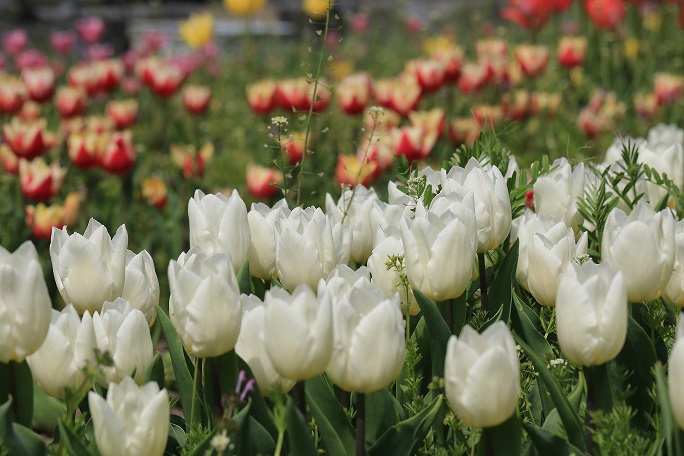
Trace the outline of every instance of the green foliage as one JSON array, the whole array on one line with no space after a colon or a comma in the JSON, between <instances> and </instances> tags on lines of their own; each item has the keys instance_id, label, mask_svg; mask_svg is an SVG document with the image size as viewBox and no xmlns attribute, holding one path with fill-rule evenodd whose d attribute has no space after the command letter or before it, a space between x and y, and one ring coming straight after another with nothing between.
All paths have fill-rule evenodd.
<instances>
[{"instance_id":1,"label":"green foliage","mask_svg":"<svg viewBox=\"0 0 684 456\"><path fill-rule=\"evenodd\" d=\"M630 424L634 418L637 412L625 404L616 405L610 412L599 411L595 411L590 414L593 425L590 429L591 434L598 451L597 454L602 455L620 454L623 455L642 455L647 454L652 443L643 431L633 428Z\"/></svg>"}]
</instances>

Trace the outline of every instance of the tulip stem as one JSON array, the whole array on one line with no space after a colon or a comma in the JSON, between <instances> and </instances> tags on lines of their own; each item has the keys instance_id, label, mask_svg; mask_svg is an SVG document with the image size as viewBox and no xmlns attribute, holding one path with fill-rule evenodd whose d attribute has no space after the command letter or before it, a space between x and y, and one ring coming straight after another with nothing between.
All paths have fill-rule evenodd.
<instances>
[{"instance_id":1,"label":"tulip stem","mask_svg":"<svg viewBox=\"0 0 684 456\"><path fill-rule=\"evenodd\" d=\"M586 366L584 370L586 379L587 389L587 393L585 417L585 425L586 429L585 434L585 441L587 454L594 454L595 452L593 437L592 432L595 426L591 417L591 413L596 410L595 381L594 368L591 366Z\"/></svg>"},{"instance_id":2,"label":"tulip stem","mask_svg":"<svg viewBox=\"0 0 684 456\"><path fill-rule=\"evenodd\" d=\"M365 447L365 393L356 393L356 406L357 410L356 421L356 456L365 456L366 452Z\"/></svg>"},{"instance_id":3,"label":"tulip stem","mask_svg":"<svg viewBox=\"0 0 684 456\"><path fill-rule=\"evenodd\" d=\"M203 365L202 358L196 358L194 371L193 382L195 388L196 394L193 394L191 403L191 407L190 426L194 426L195 422L196 396L197 397L201 395L202 387L202 383L201 372Z\"/></svg>"},{"instance_id":4,"label":"tulip stem","mask_svg":"<svg viewBox=\"0 0 684 456\"><path fill-rule=\"evenodd\" d=\"M304 418L308 422L307 406L306 402L306 398L305 385L304 381L299 381L296 385L297 403L298 407Z\"/></svg>"},{"instance_id":5,"label":"tulip stem","mask_svg":"<svg viewBox=\"0 0 684 456\"><path fill-rule=\"evenodd\" d=\"M485 257L485 253L477 253L479 270L480 287L481 299L481 310L487 312L488 310L488 305L487 282L486 274Z\"/></svg>"}]
</instances>

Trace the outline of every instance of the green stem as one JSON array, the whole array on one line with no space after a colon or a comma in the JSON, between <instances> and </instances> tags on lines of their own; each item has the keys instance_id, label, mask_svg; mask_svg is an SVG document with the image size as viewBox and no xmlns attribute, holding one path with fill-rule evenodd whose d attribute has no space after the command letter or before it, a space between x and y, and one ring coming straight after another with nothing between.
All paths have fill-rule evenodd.
<instances>
[{"instance_id":1,"label":"green stem","mask_svg":"<svg viewBox=\"0 0 684 456\"><path fill-rule=\"evenodd\" d=\"M486 276L485 253L477 253L478 260L479 272L480 287L481 297L481 309L487 313L488 309L487 279Z\"/></svg>"},{"instance_id":2,"label":"green stem","mask_svg":"<svg viewBox=\"0 0 684 456\"><path fill-rule=\"evenodd\" d=\"M193 378L193 383L195 390L197 394L193 394L191 404L191 408L190 425L191 427L195 425L195 417L196 401L196 397L201 396L202 384L201 371L203 362L202 358L197 358L195 362L195 366Z\"/></svg>"},{"instance_id":3,"label":"green stem","mask_svg":"<svg viewBox=\"0 0 684 456\"><path fill-rule=\"evenodd\" d=\"M587 454L595 454L595 450L592 431L595 429L594 423L590 416L592 412L596 410L595 383L594 368L590 366L585 366L585 374L587 386L587 395L585 417L585 425L587 429L585 433L585 441L587 452Z\"/></svg>"},{"instance_id":4,"label":"green stem","mask_svg":"<svg viewBox=\"0 0 684 456\"><path fill-rule=\"evenodd\" d=\"M366 452L365 447L365 393L356 393L356 400L357 411L356 420L356 456L365 456Z\"/></svg>"},{"instance_id":5,"label":"green stem","mask_svg":"<svg viewBox=\"0 0 684 456\"><path fill-rule=\"evenodd\" d=\"M322 45L315 77L311 104L308 112L304 142L304 151L300 163L300 171L298 175L296 206L300 206L302 181L303 180L305 159L307 152L307 147L311 129L311 125L315 103L317 100L317 91L325 54L325 49L329 28L331 9L332 11L332 0L328 0L328 6L326 12L325 26L322 38Z\"/></svg>"},{"instance_id":6,"label":"green stem","mask_svg":"<svg viewBox=\"0 0 684 456\"><path fill-rule=\"evenodd\" d=\"M282 449L284 437L284 429L279 429L277 442L275 451L274 452L274 456L280 456L281 451Z\"/></svg>"}]
</instances>

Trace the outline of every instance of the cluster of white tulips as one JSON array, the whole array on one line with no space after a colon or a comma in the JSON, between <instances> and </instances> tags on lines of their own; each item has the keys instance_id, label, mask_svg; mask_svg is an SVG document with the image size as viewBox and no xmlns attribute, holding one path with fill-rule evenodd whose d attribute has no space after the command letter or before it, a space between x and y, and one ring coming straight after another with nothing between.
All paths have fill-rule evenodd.
<instances>
[{"instance_id":1,"label":"cluster of white tulips","mask_svg":"<svg viewBox=\"0 0 684 456\"><path fill-rule=\"evenodd\" d=\"M645 196L632 208L620 204L607 217L600 242L600 264L589 260L587 236L596 228L584 220L577 206L581 198L595 190L595 175L588 165L572 166L562 158L534 183L534 207L513 221L507 179L497 167L472 159L463 167L434 171L428 167L408 183L408 194L390 182L388 203L363 186L344 191L337 203L327 194L325 211L315 207L289 209L284 199L270 208L260 202L248 210L239 195L206 195L198 190L189 202L190 249L168 264L170 318L187 352L197 358L214 358L233 350L248 364L262 392L290 390L296 383L326 373L332 382L349 392L368 393L384 388L398 377L406 357L406 320L420 311L412 290L417 290L436 302L461 296L478 274L487 254L509 238L520 245L515 279L541 306L556 306L558 340L563 354L572 362L586 366L600 365L618 356L627 336L628 303L664 298L675 305L684 306L684 225L669 208L653 210L665 195L645 181L641 183ZM152 258L147 252L130 253L124 225L111 238L105 227L92 219L83 235L54 229L50 249L54 278L65 305L62 311L53 310L34 246L28 241L12 254L0 248L0 363L27 361L37 384L48 394L61 398L67 392L86 392L94 378L108 390L106 401L91 391L89 399L97 443L102 454L162 454L169 420L168 395L155 385L140 386L154 353L149 327L154 322L160 293ZM480 334L468 325L448 342L444 371L446 399L467 425L485 427L500 425L514 413L520 394L520 367L514 339L504 322L497 322ZM659 125L646 139L628 140L640 145L640 158L652 168L668 174L680 189L684 186L684 131ZM684 426L684 400L676 385L684 376L684 352L680 328L670 363L671 398L680 425ZM251 275L271 284L262 298L241 293L237 275L247 261ZM436 193L427 204L415 189L429 184ZM620 169L612 148L602 169ZM99 369L100 376L86 376L88 368Z\"/></svg>"}]
</instances>

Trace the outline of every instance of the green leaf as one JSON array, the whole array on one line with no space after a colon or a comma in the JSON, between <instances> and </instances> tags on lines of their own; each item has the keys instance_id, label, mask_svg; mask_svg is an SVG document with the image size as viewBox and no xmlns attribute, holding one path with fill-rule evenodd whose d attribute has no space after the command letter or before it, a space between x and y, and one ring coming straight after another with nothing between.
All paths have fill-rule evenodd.
<instances>
[{"instance_id":1,"label":"green leaf","mask_svg":"<svg viewBox=\"0 0 684 456\"><path fill-rule=\"evenodd\" d=\"M682 432L674 418L669 397L669 390L663 367L660 363L656 363L654 369L655 378L657 390L657 396L661 411L663 422L667 448L667 454L672 455L680 455L684 454L684 432Z\"/></svg>"},{"instance_id":2,"label":"green leaf","mask_svg":"<svg viewBox=\"0 0 684 456\"><path fill-rule=\"evenodd\" d=\"M84 441L76 435L72 429L61 420L58 426L60 438L64 443L70 456L92 455L92 453L88 447L88 443L84 443Z\"/></svg>"},{"instance_id":3,"label":"green leaf","mask_svg":"<svg viewBox=\"0 0 684 456\"><path fill-rule=\"evenodd\" d=\"M210 420L219 419L222 408L221 401L223 396L229 396L234 393L239 372L237 356L233 349L225 354L215 357L205 358L203 369L204 401ZM213 410L217 412L212 415Z\"/></svg>"},{"instance_id":4,"label":"green leaf","mask_svg":"<svg viewBox=\"0 0 684 456\"><path fill-rule=\"evenodd\" d=\"M550 395L554 403L565 428L570 443L583 450L585 449L584 431L583 424L565 396L557 380L548 370L546 366L546 361L542 358L518 335L514 334L516 340L525 352L528 358L532 363L539 375Z\"/></svg>"},{"instance_id":5,"label":"green leaf","mask_svg":"<svg viewBox=\"0 0 684 456\"><path fill-rule=\"evenodd\" d=\"M20 425L12 422L11 412L12 408L13 398L10 396L0 407L0 441L2 441L10 456L30 456L46 454L46 450L45 445L37 434L33 433L31 430ZM34 435L38 438L40 445L38 445Z\"/></svg>"},{"instance_id":6,"label":"green leaf","mask_svg":"<svg viewBox=\"0 0 684 456\"><path fill-rule=\"evenodd\" d=\"M311 431L301 412L297 408L293 399L289 396L287 396L286 417L287 428L286 433L289 449L289 453L293 455L310 456L317 456L317 452L312 437Z\"/></svg>"},{"instance_id":7,"label":"green leaf","mask_svg":"<svg viewBox=\"0 0 684 456\"><path fill-rule=\"evenodd\" d=\"M47 449L41 436L34 432L29 428L23 426L17 423L13 423L12 427L15 434L29 455L34 456L42 456L47 454ZM77 456L82 456L88 453L78 453Z\"/></svg>"},{"instance_id":8,"label":"green leaf","mask_svg":"<svg viewBox=\"0 0 684 456\"><path fill-rule=\"evenodd\" d=\"M649 427L648 420L654 405L649 393L653 383L652 369L656 362L656 352L650 338L639 324L630 316L629 318L627 336L624 347L617 357L616 362L624 366L631 374L628 381L635 393L627 398L627 404L637 411L634 420L637 425L645 429Z\"/></svg>"},{"instance_id":9,"label":"green leaf","mask_svg":"<svg viewBox=\"0 0 684 456\"><path fill-rule=\"evenodd\" d=\"M517 265L519 244L516 240L504 257L501 263L494 279L490 287L488 296L489 300L488 315L489 319L483 327L483 329L498 320L502 320L508 324L510 320L513 295L513 284L515 280L515 273Z\"/></svg>"},{"instance_id":10,"label":"green leaf","mask_svg":"<svg viewBox=\"0 0 684 456\"><path fill-rule=\"evenodd\" d=\"M524 427L531 439L539 455L570 456L570 448L568 442L552 432L546 429L540 428L529 423L523 422Z\"/></svg>"},{"instance_id":11,"label":"green leaf","mask_svg":"<svg viewBox=\"0 0 684 456\"><path fill-rule=\"evenodd\" d=\"M249 265L248 261L245 261L238 273L237 278L240 291L241 294L251 295L252 291L252 286Z\"/></svg>"},{"instance_id":12,"label":"green leaf","mask_svg":"<svg viewBox=\"0 0 684 456\"><path fill-rule=\"evenodd\" d=\"M153 381L157 383L161 389L165 387L165 375L163 361L161 356L158 352L154 357L151 362L148 366L146 370L144 379L144 383L147 383Z\"/></svg>"},{"instance_id":13,"label":"green leaf","mask_svg":"<svg viewBox=\"0 0 684 456\"><path fill-rule=\"evenodd\" d=\"M66 414L66 406L63 401L55 398L44 393L42 389L34 384L34 408L32 428L44 432L51 434L58 424L61 417Z\"/></svg>"},{"instance_id":14,"label":"green leaf","mask_svg":"<svg viewBox=\"0 0 684 456\"><path fill-rule=\"evenodd\" d=\"M30 428L32 423L33 407L33 380L31 372L27 362L23 361L19 363L10 362L10 366L12 371L14 384L13 385L13 396L16 401L16 411L17 413L16 422L26 427Z\"/></svg>"},{"instance_id":15,"label":"green leaf","mask_svg":"<svg viewBox=\"0 0 684 456\"><path fill-rule=\"evenodd\" d=\"M533 349L538 354L545 357L554 353L549 343L546 339L539 331L533 322L533 319L539 321L533 309L528 306L519 298L517 294L513 294L513 301L517 310L512 312L512 317L511 321L513 330L519 334Z\"/></svg>"},{"instance_id":16,"label":"green leaf","mask_svg":"<svg viewBox=\"0 0 684 456\"><path fill-rule=\"evenodd\" d=\"M178 425L170 422L169 427L166 450L167 454L169 452L173 453L178 448L184 448L187 444L187 436L184 430Z\"/></svg>"},{"instance_id":17,"label":"green leaf","mask_svg":"<svg viewBox=\"0 0 684 456\"><path fill-rule=\"evenodd\" d=\"M480 441L478 454L492 454L498 456L511 456L521 454L522 428L518 417L515 412L509 419L497 426L485 428L483 430L483 436ZM488 443L491 447L492 453L489 453L485 450Z\"/></svg>"},{"instance_id":18,"label":"green leaf","mask_svg":"<svg viewBox=\"0 0 684 456\"><path fill-rule=\"evenodd\" d=\"M326 380L321 375L306 381L305 386L307 403L310 411L318 426L324 447L330 455L355 455L355 431L350 421Z\"/></svg>"},{"instance_id":19,"label":"green leaf","mask_svg":"<svg viewBox=\"0 0 684 456\"><path fill-rule=\"evenodd\" d=\"M397 406L401 411L401 406L386 387L376 392L366 394L365 399L365 409L366 427L365 431L366 442L370 444L374 443L385 431L396 424L399 420L399 416L397 412Z\"/></svg>"},{"instance_id":20,"label":"green leaf","mask_svg":"<svg viewBox=\"0 0 684 456\"><path fill-rule=\"evenodd\" d=\"M190 372L186 363L186 356L184 348L176 331L171 321L161 307L157 306L157 315L163 330L164 336L167 342L177 386L179 391L181 404L186 422L186 431L191 427L201 423L196 420L200 420L204 417L202 401L194 386L193 377ZM194 415L196 422L190 423L190 417L193 416L192 412L193 396L195 404Z\"/></svg>"},{"instance_id":21,"label":"green leaf","mask_svg":"<svg viewBox=\"0 0 684 456\"><path fill-rule=\"evenodd\" d=\"M466 321L467 315L467 293L463 293L459 298L449 300L449 302L452 307L452 326L451 330L453 335L459 335L461 332Z\"/></svg>"},{"instance_id":22,"label":"green leaf","mask_svg":"<svg viewBox=\"0 0 684 456\"><path fill-rule=\"evenodd\" d=\"M276 442L263 425L253 417L249 416L249 423L247 426L247 445L245 445L245 437L242 438L241 450L241 454L246 456L259 455L257 454L268 455L273 454L276 446Z\"/></svg>"},{"instance_id":23,"label":"green leaf","mask_svg":"<svg viewBox=\"0 0 684 456\"><path fill-rule=\"evenodd\" d=\"M435 303L420 291L414 289L414 293L427 327L427 331L430 341L432 364L432 376L444 377L444 363L446 355L446 349L451 333L445 321Z\"/></svg>"},{"instance_id":24,"label":"green leaf","mask_svg":"<svg viewBox=\"0 0 684 456\"><path fill-rule=\"evenodd\" d=\"M423 442L443 404L443 395L439 395L433 402L420 413L412 417L397 424L386 431L368 451L368 456L384 456L388 455L397 456L409 456L415 454L418 448Z\"/></svg>"}]
</instances>

